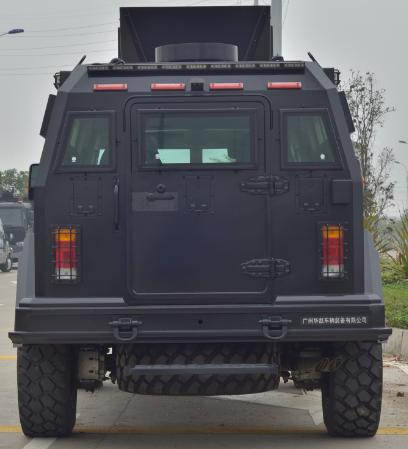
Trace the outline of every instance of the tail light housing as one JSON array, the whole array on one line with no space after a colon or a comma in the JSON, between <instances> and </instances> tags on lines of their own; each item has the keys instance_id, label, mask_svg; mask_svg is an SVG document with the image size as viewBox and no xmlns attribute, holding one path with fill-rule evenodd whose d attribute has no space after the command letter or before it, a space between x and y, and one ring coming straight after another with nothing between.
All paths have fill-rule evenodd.
<instances>
[{"instance_id":1,"label":"tail light housing","mask_svg":"<svg viewBox=\"0 0 408 449\"><path fill-rule=\"evenodd\" d=\"M59 226L54 228L52 237L53 241L53 277L56 282L74 283L79 281L79 251L80 231L78 226Z\"/></svg>"},{"instance_id":2,"label":"tail light housing","mask_svg":"<svg viewBox=\"0 0 408 449\"><path fill-rule=\"evenodd\" d=\"M345 277L345 241L344 236L345 230L342 225L325 224L321 226L321 275L323 279L341 279Z\"/></svg>"}]
</instances>

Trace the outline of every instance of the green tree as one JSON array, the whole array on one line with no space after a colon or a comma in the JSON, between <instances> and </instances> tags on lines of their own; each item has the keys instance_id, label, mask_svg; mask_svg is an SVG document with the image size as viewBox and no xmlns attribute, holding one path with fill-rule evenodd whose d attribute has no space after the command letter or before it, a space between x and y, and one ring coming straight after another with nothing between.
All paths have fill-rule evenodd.
<instances>
[{"instance_id":1,"label":"green tree","mask_svg":"<svg viewBox=\"0 0 408 449\"><path fill-rule=\"evenodd\" d=\"M19 171L16 169L8 169L0 172L0 193L1 191L13 193L16 196L26 199L27 197L28 175L28 171Z\"/></svg>"}]
</instances>

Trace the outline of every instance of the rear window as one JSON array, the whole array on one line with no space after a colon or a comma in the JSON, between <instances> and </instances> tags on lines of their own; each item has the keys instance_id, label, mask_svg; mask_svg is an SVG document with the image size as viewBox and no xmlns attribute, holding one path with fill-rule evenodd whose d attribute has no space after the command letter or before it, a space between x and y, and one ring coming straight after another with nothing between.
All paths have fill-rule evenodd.
<instances>
[{"instance_id":1,"label":"rear window","mask_svg":"<svg viewBox=\"0 0 408 449\"><path fill-rule=\"evenodd\" d=\"M144 113L142 117L142 141L144 164L156 166L176 164L219 164L228 165L249 163L252 159L253 121L251 112L182 111L162 111L164 112Z\"/></svg>"},{"instance_id":2,"label":"rear window","mask_svg":"<svg viewBox=\"0 0 408 449\"><path fill-rule=\"evenodd\" d=\"M284 114L284 127L286 162L290 164L307 164L311 165L330 164L335 164L337 161L337 152L328 118L326 112L288 112Z\"/></svg>"},{"instance_id":3,"label":"rear window","mask_svg":"<svg viewBox=\"0 0 408 449\"><path fill-rule=\"evenodd\" d=\"M10 207L8 208L0 208L0 218L4 226L11 226L20 227L24 226L24 222L22 210L19 208L14 208Z\"/></svg>"},{"instance_id":4,"label":"rear window","mask_svg":"<svg viewBox=\"0 0 408 449\"><path fill-rule=\"evenodd\" d=\"M87 116L82 117L74 116L69 122L67 135L65 143L65 149L62 164L63 167L105 167L111 165L111 154L110 117L106 116L91 117Z\"/></svg>"}]
</instances>

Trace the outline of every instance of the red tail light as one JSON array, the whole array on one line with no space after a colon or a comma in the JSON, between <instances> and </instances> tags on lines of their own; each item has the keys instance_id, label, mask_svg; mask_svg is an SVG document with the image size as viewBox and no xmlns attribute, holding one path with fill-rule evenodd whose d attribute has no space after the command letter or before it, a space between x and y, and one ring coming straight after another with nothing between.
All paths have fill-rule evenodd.
<instances>
[{"instance_id":1,"label":"red tail light","mask_svg":"<svg viewBox=\"0 0 408 449\"><path fill-rule=\"evenodd\" d=\"M344 268L344 228L339 225L323 225L321 229L322 237L322 277L326 279L338 278L343 278L345 273Z\"/></svg>"},{"instance_id":2,"label":"red tail light","mask_svg":"<svg viewBox=\"0 0 408 449\"><path fill-rule=\"evenodd\" d=\"M79 250L79 229L76 227L65 226L63 227L58 227L53 231L54 245L54 261L55 265L54 270L54 276L56 281L61 281L76 282L79 278L78 262Z\"/></svg>"}]
</instances>

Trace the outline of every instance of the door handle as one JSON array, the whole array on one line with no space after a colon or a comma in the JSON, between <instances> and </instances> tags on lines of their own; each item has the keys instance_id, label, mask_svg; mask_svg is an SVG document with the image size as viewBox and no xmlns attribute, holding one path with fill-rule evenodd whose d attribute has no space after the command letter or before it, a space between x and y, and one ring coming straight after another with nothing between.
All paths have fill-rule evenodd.
<instances>
[{"instance_id":1,"label":"door handle","mask_svg":"<svg viewBox=\"0 0 408 449\"><path fill-rule=\"evenodd\" d=\"M165 194L167 193L158 194L160 193L149 193L146 195L146 199L149 201L167 200L171 200L175 199L175 198L174 194L169 193Z\"/></svg>"},{"instance_id":2,"label":"door handle","mask_svg":"<svg viewBox=\"0 0 408 449\"><path fill-rule=\"evenodd\" d=\"M114 209L114 226L117 231L119 228L119 222L120 218L119 209L119 180L117 179L116 178L113 191Z\"/></svg>"}]
</instances>

